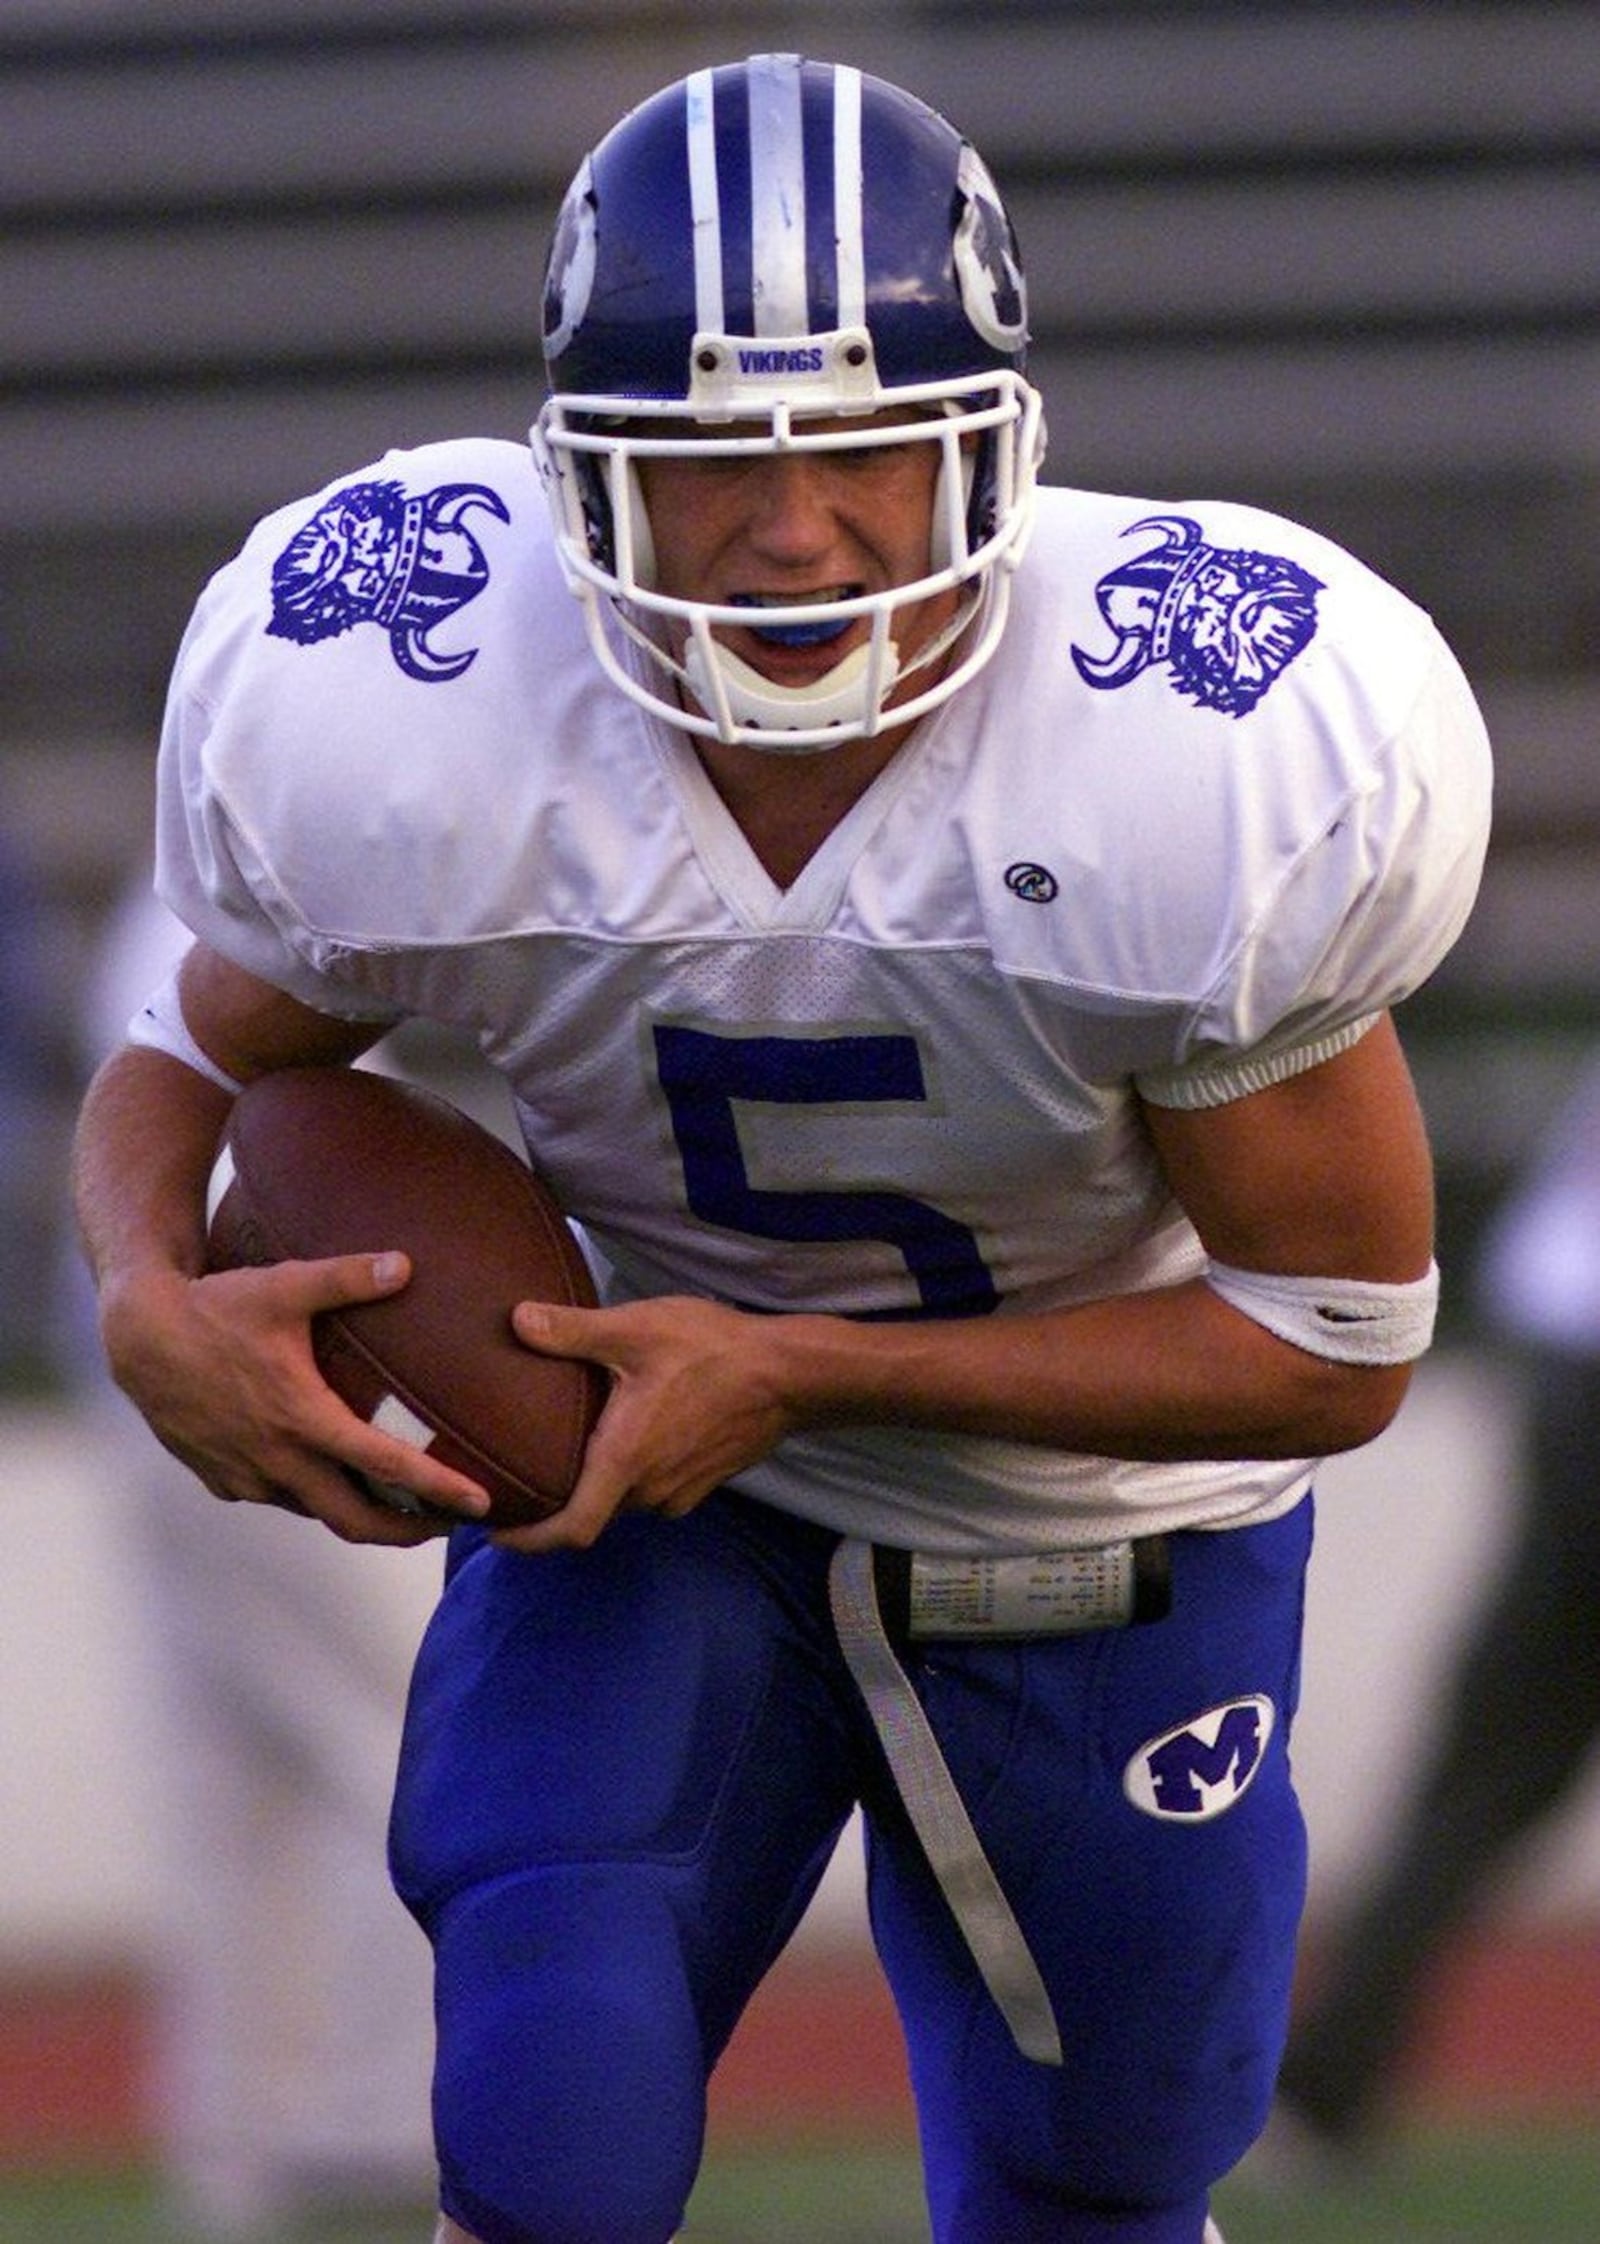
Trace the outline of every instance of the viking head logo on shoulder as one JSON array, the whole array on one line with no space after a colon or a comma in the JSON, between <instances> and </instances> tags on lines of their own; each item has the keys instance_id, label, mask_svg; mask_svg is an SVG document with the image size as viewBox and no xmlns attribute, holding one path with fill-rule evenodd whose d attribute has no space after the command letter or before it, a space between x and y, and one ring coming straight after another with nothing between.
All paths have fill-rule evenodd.
<instances>
[{"instance_id":1,"label":"viking head logo on shoulder","mask_svg":"<svg viewBox=\"0 0 1600 2244\"><path fill-rule=\"evenodd\" d=\"M1081 678L1099 691L1125 686L1152 664L1169 663L1173 688L1204 707L1237 717L1247 714L1316 635L1319 580L1283 556L1208 545L1194 519L1174 514L1146 518L1132 525L1125 535L1160 532L1161 544L1100 578L1096 596L1100 612L1116 638L1107 655L1092 655L1076 645L1070 650Z\"/></svg>"},{"instance_id":2,"label":"viking head logo on shoulder","mask_svg":"<svg viewBox=\"0 0 1600 2244\"><path fill-rule=\"evenodd\" d=\"M429 633L480 593L489 580L488 560L462 518L476 506L506 522L511 518L499 495L484 485L454 484L412 497L397 480L348 485L323 504L278 556L272 571L272 615L267 634L309 645L339 635L366 621L386 630L396 664L418 682L441 682L461 675L475 659L476 648L442 655L429 644Z\"/></svg>"}]
</instances>

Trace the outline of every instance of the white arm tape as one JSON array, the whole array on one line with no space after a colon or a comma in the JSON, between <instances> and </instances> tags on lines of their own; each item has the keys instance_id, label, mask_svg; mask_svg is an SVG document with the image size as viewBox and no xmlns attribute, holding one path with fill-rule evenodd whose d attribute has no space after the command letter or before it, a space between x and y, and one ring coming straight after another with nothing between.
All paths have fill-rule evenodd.
<instances>
[{"instance_id":1,"label":"white arm tape","mask_svg":"<svg viewBox=\"0 0 1600 2244\"><path fill-rule=\"evenodd\" d=\"M127 1036L129 1043L159 1050L181 1062L233 1097L245 1087L227 1074L201 1049L189 1030L182 1011L177 968L128 1023Z\"/></svg>"},{"instance_id":2,"label":"white arm tape","mask_svg":"<svg viewBox=\"0 0 1600 2244\"><path fill-rule=\"evenodd\" d=\"M1205 1272L1206 1282L1222 1299L1276 1336L1312 1354L1340 1363L1379 1365L1407 1364L1425 1353L1432 1339L1441 1278L1435 1262L1419 1280L1405 1283L1384 1283L1344 1278L1307 1277L1252 1271L1212 1261Z\"/></svg>"}]
</instances>

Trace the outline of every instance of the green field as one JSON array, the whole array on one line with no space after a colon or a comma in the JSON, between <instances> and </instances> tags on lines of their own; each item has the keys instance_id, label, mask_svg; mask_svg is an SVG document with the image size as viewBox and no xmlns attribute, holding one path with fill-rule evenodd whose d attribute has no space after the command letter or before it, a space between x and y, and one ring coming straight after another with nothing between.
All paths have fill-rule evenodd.
<instances>
[{"instance_id":1,"label":"green field","mask_svg":"<svg viewBox=\"0 0 1600 2244\"><path fill-rule=\"evenodd\" d=\"M1595 2244L1600 2235L1600 2133L1482 2127L1470 2132L1417 2134L1360 2181L1295 2200L1262 2197L1236 2182L1218 2198L1229 2244ZM694 2203L688 2237L695 2244L926 2244L914 2159L909 2152L799 2147L723 2154L709 2162ZM175 2237L150 2179L138 2173L15 2177L0 2174L0 2239L5 2244L206 2244L204 2239ZM330 2227L270 2240L270 2244L429 2244L429 2215L420 2206L412 2217Z\"/></svg>"}]
</instances>

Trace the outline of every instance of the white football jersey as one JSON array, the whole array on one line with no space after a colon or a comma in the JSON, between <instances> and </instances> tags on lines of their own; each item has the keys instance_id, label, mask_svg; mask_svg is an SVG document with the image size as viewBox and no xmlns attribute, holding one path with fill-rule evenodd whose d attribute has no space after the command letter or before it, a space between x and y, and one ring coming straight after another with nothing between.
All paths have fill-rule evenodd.
<instances>
[{"instance_id":1,"label":"white football jersey","mask_svg":"<svg viewBox=\"0 0 1600 2244\"><path fill-rule=\"evenodd\" d=\"M1004 1314L1167 1283L1202 1267L1201 1249L1154 1163L1138 1104L1226 1101L1339 1048L1431 971L1467 916L1486 840L1488 752L1472 696L1427 617L1343 552L1286 522L1235 505L1167 505L1046 488L1002 647L983 673L922 725L786 891L771 882L704 776L691 744L603 680L559 571L533 467L519 446L468 440L395 455L266 520L205 592L178 659L164 740L159 839L162 893L206 942L318 1008L376 1022L417 1014L468 1026L512 1085L531 1153L610 1262L617 1296L684 1290L765 1311L825 1310L856 1318ZM796 1436L740 1482L772 1503L852 1533L930 1550L1022 1550L1266 1516L1299 1498L1309 1463L1131 1463L887 1424Z\"/></svg>"}]
</instances>

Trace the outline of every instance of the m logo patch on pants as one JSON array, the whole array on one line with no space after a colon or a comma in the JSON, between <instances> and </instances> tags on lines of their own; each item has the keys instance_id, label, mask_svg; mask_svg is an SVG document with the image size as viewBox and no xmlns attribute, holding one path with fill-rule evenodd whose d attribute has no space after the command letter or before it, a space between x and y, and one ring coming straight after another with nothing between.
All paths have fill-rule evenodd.
<instances>
[{"instance_id":1,"label":"m logo patch on pants","mask_svg":"<svg viewBox=\"0 0 1600 2244\"><path fill-rule=\"evenodd\" d=\"M1126 1764L1123 1782L1124 1795L1141 1811L1162 1820L1201 1823L1227 1811L1244 1795L1260 1766L1276 1719L1273 1702L1263 1695L1249 1695L1208 1710L1141 1746Z\"/></svg>"}]
</instances>

